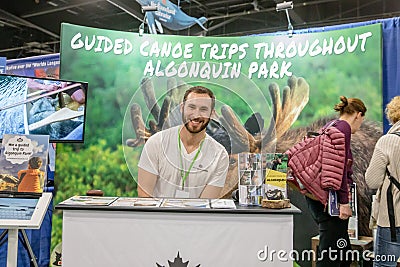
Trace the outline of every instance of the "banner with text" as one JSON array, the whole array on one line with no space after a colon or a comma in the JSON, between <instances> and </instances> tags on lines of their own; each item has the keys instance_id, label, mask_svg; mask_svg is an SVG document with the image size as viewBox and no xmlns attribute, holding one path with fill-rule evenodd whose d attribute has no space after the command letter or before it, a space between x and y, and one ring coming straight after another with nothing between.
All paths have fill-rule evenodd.
<instances>
[{"instance_id":1,"label":"banner with text","mask_svg":"<svg viewBox=\"0 0 400 267\"><path fill-rule=\"evenodd\" d=\"M14 59L7 60L7 64L6 71L8 74L12 74L32 77L47 78L58 78L59 72L60 59L60 55L58 54L53 54L37 56L28 57L24 58Z\"/></svg>"},{"instance_id":2,"label":"banner with text","mask_svg":"<svg viewBox=\"0 0 400 267\"><path fill-rule=\"evenodd\" d=\"M146 125L152 127L150 133L181 123L177 106L187 85L203 85L214 91L217 100L216 109L223 126L229 130L229 122L238 122L242 124L254 113L259 113L258 128L269 134L270 138L264 138L258 144L261 150L275 150L274 141L290 129L311 124L323 118L334 114L333 108L341 96L362 98L368 108L367 119L375 121L382 121L382 92L381 25L377 24L334 31L302 34L296 34L291 37L283 36L206 37L155 35L140 36L136 33L115 31L63 24L61 41L61 78L89 81L88 119L87 144L95 143L99 138L104 139L111 149L120 143L129 145L123 150L131 173L134 177L137 170L137 147L141 148L143 139L134 121L140 116ZM240 138L231 137L231 143L227 145L232 153L245 152L249 147L240 143ZM166 111L160 107L164 104L169 107L167 115L161 113ZM135 108L137 103L140 112Z\"/></svg>"}]
</instances>

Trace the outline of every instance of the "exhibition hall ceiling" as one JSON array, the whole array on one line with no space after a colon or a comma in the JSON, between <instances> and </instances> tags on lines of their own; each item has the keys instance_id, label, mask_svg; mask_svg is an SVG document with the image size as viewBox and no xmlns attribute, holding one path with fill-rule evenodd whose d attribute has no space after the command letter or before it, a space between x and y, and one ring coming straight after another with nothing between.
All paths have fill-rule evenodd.
<instances>
[{"instance_id":1,"label":"exhibition hall ceiling","mask_svg":"<svg viewBox=\"0 0 400 267\"><path fill-rule=\"evenodd\" d=\"M0 4L0 56L5 56L10 59L59 52L60 37L60 25L64 22L86 26L123 31L138 32L139 27L143 21L144 14L140 5L136 0L28 0L22 1L2 0ZM172 0L171 2L180 6L181 10L192 17L207 17L207 22L203 25L209 30L205 31L197 25L186 30L178 31L165 30L164 34L200 36L239 36L288 30L288 20L285 11L276 11L277 4L282 3L282 0L182 0ZM293 9L287 10L294 29L299 29L394 17L400 16L400 0L293 0Z\"/></svg>"}]
</instances>

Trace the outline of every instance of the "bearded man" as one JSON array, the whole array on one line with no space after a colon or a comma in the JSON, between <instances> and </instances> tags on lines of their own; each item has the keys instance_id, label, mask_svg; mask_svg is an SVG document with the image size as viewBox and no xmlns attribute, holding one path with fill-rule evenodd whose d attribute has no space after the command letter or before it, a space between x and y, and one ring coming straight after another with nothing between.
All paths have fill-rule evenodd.
<instances>
[{"instance_id":1,"label":"bearded man","mask_svg":"<svg viewBox=\"0 0 400 267\"><path fill-rule=\"evenodd\" d=\"M195 86L187 90L180 106L183 124L159 132L150 137L145 144L138 165L138 197L165 197L188 198L218 198L225 182L229 163L229 157L225 148L206 133L206 128L214 111L215 97L212 91L202 86Z\"/></svg>"}]
</instances>

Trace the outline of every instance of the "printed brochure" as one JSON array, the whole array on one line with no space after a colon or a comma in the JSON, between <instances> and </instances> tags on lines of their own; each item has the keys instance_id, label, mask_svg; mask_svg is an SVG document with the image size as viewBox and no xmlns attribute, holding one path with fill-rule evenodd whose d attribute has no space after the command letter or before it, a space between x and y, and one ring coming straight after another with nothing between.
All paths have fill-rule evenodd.
<instances>
[{"instance_id":1,"label":"printed brochure","mask_svg":"<svg viewBox=\"0 0 400 267\"><path fill-rule=\"evenodd\" d=\"M127 197L119 197L118 199L113 202L110 206L130 207L160 207L161 203L162 203L162 199L151 198L147 198Z\"/></svg>"},{"instance_id":2,"label":"printed brochure","mask_svg":"<svg viewBox=\"0 0 400 267\"><path fill-rule=\"evenodd\" d=\"M90 196L74 196L70 198L61 202L60 205L79 205L92 206L90 205L99 206L108 206L113 202L119 197L110 197Z\"/></svg>"},{"instance_id":3,"label":"printed brochure","mask_svg":"<svg viewBox=\"0 0 400 267\"><path fill-rule=\"evenodd\" d=\"M49 147L49 135L34 135L12 134L5 134L3 135L0 159L0 191L12 191L25 192L42 193L45 185L46 185L47 171L47 163Z\"/></svg>"},{"instance_id":4,"label":"printed brochure","mask_svg":"<svg viewBox=\"0 0 400 267\"><path fill-rule=\"evenodd\" d=\"M231 199L211 199L210 201L212 209L236 209L236 206L233 200Z\"/></svg>"},{"instance_id":5,"label":"printed brochure","mask_svg":"<svg viewBox=\"0 0 400 267\"><path fill-rule=\"evenodd\" d=\"M184 208L211 208L210 204L208 199L190 199L184 198L182 199L176 198L172 199L164 199L161 205L161 207L165 207Z\"/></svg>"}]
</instances>

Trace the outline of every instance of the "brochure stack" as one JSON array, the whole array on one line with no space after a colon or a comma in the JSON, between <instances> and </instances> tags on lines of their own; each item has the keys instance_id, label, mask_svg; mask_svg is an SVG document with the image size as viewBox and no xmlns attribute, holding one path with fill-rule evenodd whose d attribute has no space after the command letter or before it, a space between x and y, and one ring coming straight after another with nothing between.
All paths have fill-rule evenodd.
<instances>
[{"instance_id":1,"label":"brochure stack","mask_svg":"<svg viewBox=\"0 0 400 267\"><path fill-rule=\"evenodd\" d=\"M358 219L357 204L356 183L352 183L350 186L349 195L349 203L352 210L352 215L349 219L348 232L350 240L351 239L358 239ZM339 205L336 191L331 190L329 191L328 200L328 211L331 216L339 216L340 212L340 208Z\"/></svg>"},{"instance_id":2,"label":"brochure stack","mask_svg":"<svg viewBox=\"0 0 400 267\"><path fill-rule=\"evenodd\" d=\"M239 205L246 206L262 206L262 199L273 200L282 200L287 198L286 180L287 164L287 156L280 153L262 153L258 154L254 153L239 153L238 168L239 182L238 186L239 190Z\"/></svg>"}]
</instances>

